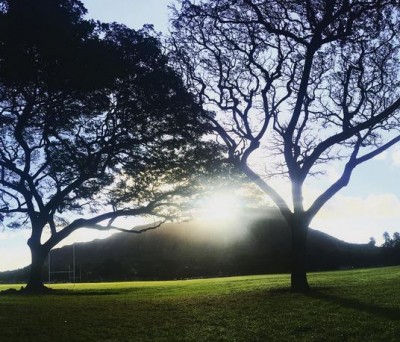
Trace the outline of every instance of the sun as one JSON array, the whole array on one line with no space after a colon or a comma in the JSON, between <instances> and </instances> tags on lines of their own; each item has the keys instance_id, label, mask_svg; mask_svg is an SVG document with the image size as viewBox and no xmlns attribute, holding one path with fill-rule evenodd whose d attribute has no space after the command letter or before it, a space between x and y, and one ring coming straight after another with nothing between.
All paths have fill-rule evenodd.
<instances>
[{"instance_id":1,"label":"sun","mask_svg":"<svg viewBox=\"0 0 400 342\"><path fill-rule=\"evenodd\" d=\"M201 219L210 220L222 220L226 221L228 220L235 219L241 207L240 200L236 197L234 193L224 192L215 192L208 197L203 199L199 204L198 213Z\"/></svg>"}]
</instances>

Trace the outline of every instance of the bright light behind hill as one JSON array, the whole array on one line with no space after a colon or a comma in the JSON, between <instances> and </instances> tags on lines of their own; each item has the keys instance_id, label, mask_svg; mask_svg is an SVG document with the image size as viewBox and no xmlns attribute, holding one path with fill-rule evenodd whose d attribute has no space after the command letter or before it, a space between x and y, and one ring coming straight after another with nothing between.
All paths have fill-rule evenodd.
<instances>
[{"instance_id":1,"label":"bright light behind hill","mask_svg":"<svg viewBox=\"0 0 400 342\"><path fill-rule=\"evenodd\" d=\"M245 204L242 197L238 196L233 189L226 189L213 191L199 200L193 213L193 217L200 226L198 238L207 240L211 235L216 244L221 244L232 243L232 242L243 238L246 233L245 224L243 217Z\"/></svg>"},{"instance_id":2,"label":"bright light behind hill","mask_svg":"<svg viewBox=\"0 0 400 342\"><path fill-rule=\"evenodd\" d=\"M236 197L234 193L222 192L214 192L208 197L203 199L199 204L198 215L200 219L209 220L215 220L222 221L234 220L242 207L241 201Z\"/></svg>"}]
</instances>

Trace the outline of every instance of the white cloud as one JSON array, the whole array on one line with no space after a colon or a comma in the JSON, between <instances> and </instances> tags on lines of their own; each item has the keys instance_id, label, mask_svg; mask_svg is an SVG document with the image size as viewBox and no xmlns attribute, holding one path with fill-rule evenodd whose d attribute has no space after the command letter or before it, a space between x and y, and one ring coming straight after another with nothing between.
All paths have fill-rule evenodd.
<instances>
[{"instance_id":1,"label":"white cloud","mask_svg":"<svg viewBox=\"0 0 400 342\"><path fill-rule=\"evenodd\" d=\"M27 230L19 230L15 231L5 230L0 232L0 272L17 268L23 267L29 264L30 258L30 252L26 242L30 232Z\"/></svg>"},{"instance_id":2,"label":"white cloud","mask_svg":"<svg viewBox=\"0 0 400 342\"><path fill-rule=\"evenodd\" d=\"M392 156L392 161L395 166L400 166L400 147L396 146L392 151L391 158Z\"/></svg>"},{"instance_id":3,"label":"white cloud","mask_svg":"<svg viewBox=\"0 0 400 342\"><path fill-rule=\"evenodd\" d=\"M329 182L331 183L335 182L340 178L341 174L336 168L332 167L327 170L327 177Z\"/></svg>"},{"instance_id":4,"label":"white cloud","mask_svg":"<svg viewBox=\"0 0 400 342\"><path fill-rule=\"evenodd\" d=\"M8 240L12 238L22 238L27 240L29 237L31 233L30 230L26 229L11 230L9 229L2 229L4 230L0 230L0 241L4 241Z\"/></svg>"},{"instance_id":5,"label":"white cloud","mask_svg":"<svg viewBox=\"0 0 400 342\"><path fill-rule=\"evenodd\" d=\"M322 210L321 214L326 218L330 218L339 216L356 216L362 218L400 218L400 199L394 194L386 193L388 194L371 194L366 197L344 196L339 194L326 204L325 208Z\"/></svg>"},{"instance_id":6,"label":"white cloud","mask_svg":"<svg viewBox=\"0 0 400 342\"><path fill-rule=\"evenodd\" d=\"M385 194L372 194L366 197L355 197L338 195L329 202L322 209L311 224L311 226L341 239L351 242L362 242L366 243L371 236L375 237L380 244L381 238L384 231L392 232L400 230L400 199L394 194L387 193Z\"/></svg>"},{"instance_id":7,"label":"white cloud","mask_svg":"<svg viewBox=\"0 0 400 342\"><path fill-rule=\"evenodd\" d=\"M374 157L374 160L386 160L388 157L388 151L385 151L381 153Z\"/></svg>"},{"instance_id":8,"label":"white cloud","mask_svg":"<svg viewBox=\"0 0 400 342\"><path fill-rule=\"evenodd\" d=\"M15 250L17 246L8 246L0 247L0 257L1 261L0 268L0 272L24 267L28 265L30 260L30 254L28 246L26 244L23 246L19 246L17 254Z\"/></svg>"}]
</instances>

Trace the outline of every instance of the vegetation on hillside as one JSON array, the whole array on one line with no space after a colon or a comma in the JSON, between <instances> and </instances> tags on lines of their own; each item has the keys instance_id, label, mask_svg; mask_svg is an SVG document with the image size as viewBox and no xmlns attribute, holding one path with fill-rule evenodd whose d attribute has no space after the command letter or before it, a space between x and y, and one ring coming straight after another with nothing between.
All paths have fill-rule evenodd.
<instances>
[{"instance_id":1,"label":"vegetation on hillside","mask_svg":"<svg viewBox=\"0 0 400 342\"><path fill-rule=\"evenodd\" d=\"M118 234L103 240L75 244L75 274L77 282L94 281L108 281L170 279L179 279L224 276L277 273L290 272L290 231L277 211L271 209L267 218L260 218L258 211L248 212L246 216L231 222L189 222L178 224L166 224L156 230L137 236ZM375 247L370 244L352 244L344 242L321 232L311 229L308 238L307 271L342 269L400 264L400 250ZM51 251L51 282L67 282L73 279L73 246L67 246ZM24 282L29 270L23 269L17 271L0 273L0 282ZM48 279L48 263L43 270L44 279Z\"/></svg>"}]
</instances>

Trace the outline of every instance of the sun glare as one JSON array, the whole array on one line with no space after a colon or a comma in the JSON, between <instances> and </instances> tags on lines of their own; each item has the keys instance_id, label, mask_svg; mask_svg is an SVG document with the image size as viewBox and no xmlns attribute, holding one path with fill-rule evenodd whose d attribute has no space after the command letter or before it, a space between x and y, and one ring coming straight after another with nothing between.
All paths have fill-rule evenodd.
<instances>
[{"instance_id":1,"label":"sun glare","mask_svg":"<svg viewBox=\"0 0 400 342\"><path fill-rule=\"evenodd\" d=\"M198 212L200 218L208 220L226 220L234 219L239 210L241 206L240 201L236 198L234 194L218 192L213 194L209 197L204 199L200 204Z\"/></svg>"}]
</instances>

